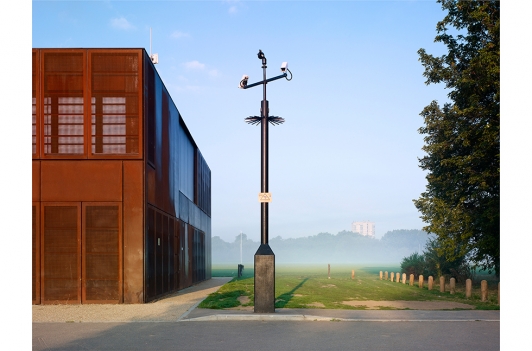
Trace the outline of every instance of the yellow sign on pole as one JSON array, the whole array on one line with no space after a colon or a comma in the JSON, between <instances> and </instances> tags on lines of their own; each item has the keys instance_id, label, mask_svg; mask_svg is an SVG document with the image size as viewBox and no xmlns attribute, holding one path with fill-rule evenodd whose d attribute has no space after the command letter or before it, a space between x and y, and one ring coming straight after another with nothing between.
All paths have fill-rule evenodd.
<instances>
[{"instance_id":1,"label":"yellow sign on pole","mask_svg":"<svg viewBox=\"0 0 532 351\"><path fill-rule=\"evenodd\" d=\"M259 197L258 198L260 203L268 203L272 201L271 197L271 193L259 193Z\"/></svg>"}]
</instances>

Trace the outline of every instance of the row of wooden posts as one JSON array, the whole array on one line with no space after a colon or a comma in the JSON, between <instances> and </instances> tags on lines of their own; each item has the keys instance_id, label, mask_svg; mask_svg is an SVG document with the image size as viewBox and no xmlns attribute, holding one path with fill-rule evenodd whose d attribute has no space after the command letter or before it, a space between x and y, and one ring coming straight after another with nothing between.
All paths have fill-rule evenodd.
<instances>
[{"instance_id":1,"label":"row of wooden posts","mask_svg":"<svg viewBox=\"0 0 532 351\"><path fill-rule=\"evenodd\" d=\"M488 284L486 280L481 280L481 301L485 303L488 299ZM465 292L466 298L470 298L472 294L472 280L467 278L466 283L466 288ZM450 294L454 294L456 291L456 282L455 278L450 278ZM439 278L440 282L440 292L445 292L445 278L446 277L442 276ZM433 282L434 280L432 276L428 276L428 290L433 290ZM424 279L423 275L419 275L418 282L419 289L424 287ZM409 285L412 286L414 285L414 274L410 274L409 279ZM406 273L402 273L401 282L406 285ZM395 281L400 283L400 273L396 272L395 275ZM500 304L500 281L498 284L498 296L497 303ZM384 273L384 280L388 280L388 273L386 270ZM390 279L393 283L394 279L394 272L391 272ZM381 270L379 274L381 280L383 280L383 273Z\"/></svg>"},{"instance_id":2,"label":"row of wooden posts","mask_svg":"<svg viewBox=\"0 0 532 351\"><path fill-rule=\"evenodd\" d=\"M331 279L330 272L330 264L328 264L328 279ZM351 275L351 279L354 279L355 277L355 272L356 271L352 270Z\"/></svg>"}]
</instances>

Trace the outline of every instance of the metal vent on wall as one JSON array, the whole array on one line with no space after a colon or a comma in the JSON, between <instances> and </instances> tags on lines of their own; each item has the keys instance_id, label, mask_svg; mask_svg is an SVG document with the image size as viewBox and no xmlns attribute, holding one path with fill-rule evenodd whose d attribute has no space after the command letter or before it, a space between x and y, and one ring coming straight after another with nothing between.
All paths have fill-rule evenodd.
<instances>
[{"instance_id":1,"label":"metal vent on wall","mask_svg":"<svg viewBox=\"0 0 532 351\"><path fill-rule=\"evenodd\" d=\"M85 293L84 300L103 301L114 301L118 302L119 298L119 206L86 206L85 211L84 246L84 283Z\"/></svg>"},{"instance_id":2,"label":"metal vent on wall","mask_svg":"<svg viewBox=\"0 0 532 351\"><path fill-rule=\"evenodd\" d=\"M44 301L62 301L79 302L79 268L78 264L79 260L78 249L78 207L74 206L44 206L44 273Z\"/></svg>"}]
</instances>

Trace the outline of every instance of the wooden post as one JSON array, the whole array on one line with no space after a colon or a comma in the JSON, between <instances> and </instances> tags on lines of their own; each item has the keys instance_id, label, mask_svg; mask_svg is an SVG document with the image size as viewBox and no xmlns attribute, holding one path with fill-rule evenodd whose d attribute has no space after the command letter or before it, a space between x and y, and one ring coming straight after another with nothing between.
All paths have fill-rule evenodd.
<instances>
[{"instance_id":1,"label":"wooden post","mask_svg":"<svg viewBox=\"0 0 532 351\"><path fill-rule=\"evenodd\" d=\"M400 281L400 274L398 271L396 274L396 282L399 283Z\"/></svg>"},{"instance_id":2,"label":"wooden post","mask_svg":"<svg viewBox=\"0 0 532 351\"><path fill-rule=\"evenodd\" d=\"M384 280L388 280L388 273L386 270L385 273Z\"/></svg>"},{"instance_id":3,"label":"wooden post","mask_svg":"<svg viewBox=\"0 0 532 351\"><path fill-rule=\"evenodd\" d=\"M419 288L423 288L424 279L423 275L419 275L418 282Z\"/></svg>"},{"instance_id":4,"label":"wooden post","mask_svg":"<svg viewBox=\"0 0 532 351\"><path fill-rule=\"evenodd\" d=\"M466 298L471 298L472 292L472 281L471 279L467 279L466 282L465 294Z\"/></svg>"},{"instance_id":5,"label":"wooden post","mask_svg":"<svg viewBox=\"0 0 532 351\"><path fill-rule=\"evenodd\" d=\"M394 272L391 272L390 277L391 282L395 281L394 280Z\"/></svg>"},{"instance_id":6,"label":"wooden post","mask_svg":"<svg viewBox=\"0 0 532 351\"><path fill-rule=\"evenodd\" d=\"M409 285L412 286L414 285L414 274L410 274L409 279Z\"/></svg>"},{"instance_id":7,"label":"wooden post","mask_svg":"<svg viewBox=\"0 0 532 351\"><path fill-rule=\"evenodd\" d=\"M450 294L455 294L456 288L456 281L454 277L452 278L450 278Z\"/></svg>"},{"instance_id":8,"label":"wooden post","mask_svg":"<svg viewBox=\"0 0 532 351\"><path fill-rule=\"evenodd\" d=\"M486 302L488 299L488 284L486 280L482 280L481 283L481 300L482 302Z\"/></svg>"},{"instance_id":9,"label":"wooden post","mask_svg":"<svg viewBox=\"0 0 532 351\"><path fill-rule=\"evenodd\" d=\"M330 279L330 264L328 264L328 279Z\"/></svg>"},{"instance_id":10,"label":"wooden post","mask_svg":"<svg viewBox=\"0 0 532 351\"><path fill-rule=\"evenodd\" d=\"M440 276L439 281L440 279L440 292L445 292L445 278L444 276Z\"/></svg>"},{"instance_id":11,"label":"wooden post","mask_svg":"<svg viewBox=\"0 0 532 351\"><path fill-rule=\"evenodd\" d=\"M351 279L354 280L355 275L355 271L353 270L352 269L351 275Z\"/></svg>"},{"instance_id":12,"label":"wooden post","mask_svg":"<svg viewBox=\"0 0 532 351\"><path fill-rule=\"evenodd\" d=\"M406 273L403 273L402 276L402 283L405 284L406 284Z\"/></svg>"},{"instance_id":13,"label":"wooden post","mask_svg":"<svg viewBox=\"0 0 532 351\"><path fill-rule=\"evenodd\" d=\"M383 278L383 273L384 272L380 271L379 276L380 280L384 279Z\"/></svg>"},{"instance_id":14,"label":"wooden post","mask_svg":"<svg viewBox=\"0 0 532 351\"><path fill-rule=\"evenodd\" d=\"M428 290L432 290L433 286L433 276L429 276L428 279Z\"/></svg>"}]
</instances>

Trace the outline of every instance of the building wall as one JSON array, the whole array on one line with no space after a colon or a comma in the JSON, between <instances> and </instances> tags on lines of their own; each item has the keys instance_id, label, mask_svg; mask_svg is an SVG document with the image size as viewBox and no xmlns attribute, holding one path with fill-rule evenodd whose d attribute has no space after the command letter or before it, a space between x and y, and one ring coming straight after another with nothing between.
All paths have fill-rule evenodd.
<instances>
[{"instance_id":1,"label":"building wall","mask_svg":"<svg viewBox=\"0 0 532 351\"><path fill-rule=\"evenodd\" d=\"M144 200L142 151L143 147L141 115L142 99L142 73L140 64L143 58L141 50L75 49L33 49L32 54L33 184L33 248L32 299L34 303L102 303L143 302L143 278L142 274L143 248L143 214Z\"/></svg>"},{"instance_id":2,"label":"building wall","mask_svg":"<svg viewBox=\"0 0 532 351\"><path fill-rule=\"evenodd\" d=\"M160 295L210 277L206 264L210 258L210 210L210 171L205 162L203 170L199 170L202 157L166 91L156 87L164 87L145 51L141 49L33 49L32 103L33 107L32 225L32 299L34 303L143 303L155 297L147 294L147 261L153 254L158 261L154 263L167 268L156 272L162 290L156 290ZM184 150L173 140L181 124L187 138L180 141L188 144L188 159L175 156ZM150 67L152 76L159 79L146 82L146 67ZM185 275L182 268L185 258L191 262ZM186 277L176 286L176 271ZM178 174L183 173L184 185L180 188ZM150 246L162 241L165 249ZM183 168L180 160L193 167ZM162 279L162 273L175 280ZM153 223L149 222L151 213L155 214ZM188 254L179 256L182 248ZM158 133L153 138L148 130ZM208 190L197 191L200 186ZM203 202L198 206L200 196Z\"/></svg>"},{"instance_id":3,"label":"building wall","mask_svg":"<svg viewBox=\"0 0 532 351\"><path fill-rule=\"evenodd\" d=\"M211 277L210 264L211 260L210 247L210 170L193 139L155 68L150 60L146 59L144 63L145 125L147 145L145 159L147 199L146 216L146 232L145 289L146 301L152 300L170 292L184 288Z\"/></svg>"}]
</instances>

